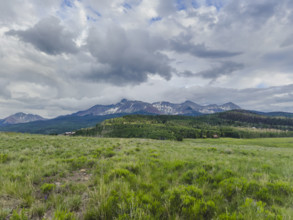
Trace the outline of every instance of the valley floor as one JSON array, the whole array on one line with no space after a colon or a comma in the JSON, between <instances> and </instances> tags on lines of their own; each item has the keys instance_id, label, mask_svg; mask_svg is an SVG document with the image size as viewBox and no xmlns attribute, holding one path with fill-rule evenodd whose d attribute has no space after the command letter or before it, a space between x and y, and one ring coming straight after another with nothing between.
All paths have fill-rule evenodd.
<instances>
[{"instance_id":1,"label":"valley floor","mask_svg":"<svg viewBox=\"0 0 293 220\"><path fill-rule=\"evenodd\" d=\"M6 133L0 133L0 219L184 219L293 219L293 171L293 138L247 139L186 139L182 142L172 141L162 141L142 139L126 139L104 138L48 136Z\"/></svg>"}]
</instances>

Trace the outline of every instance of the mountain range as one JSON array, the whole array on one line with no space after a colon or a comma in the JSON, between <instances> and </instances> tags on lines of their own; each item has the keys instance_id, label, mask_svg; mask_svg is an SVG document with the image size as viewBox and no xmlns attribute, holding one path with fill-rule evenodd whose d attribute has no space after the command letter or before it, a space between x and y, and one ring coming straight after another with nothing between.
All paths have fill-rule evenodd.
<instances>
[{"instance_id":1,"label":"mountain range","mask_svg":"<svg viewBox=\"0 0 293 220\"><path fill-rule=\"evenodd\" d=\"M96 105L86 110L78 112L72 115L81 116L92 115L97 116L113 114L118 114L123 113L130 114L139 112L144 113L163 115L191 115L208 114L236 109L240 109L240 107L230 102L222 105L218 105L214 104L212 105L202 106L190 101L187 101L180 104L176 104L164 101L162 102L149 103L140 101L135 101L124 99L122 99L119 103L110 105Z\"/></svg>"},{"instance_id":2,"label":"mountain range","mask_svg":"<svg viewBox=\"0 0 293 220\"><path fill-rule=\"evenodd\" d=\"M231 102L221 105L217 105L215 104L203 106L190 101L186 101L180 104L176 104L164 101L151 103L122 99L121 101L115 104L107 105L96 105L88 109L68 115L61 116L51 119L46 119L40 116L36 115L21 113L17 113L4 119L0 120L0 131L45 134L60 134L68 131L72 131L84 128L92 127L101 122L107 119L115 118L127 115L133 115L137 114L144 115L175 115L192 116L211 115L209 114L224 112L232 110L239 110L240 107ZM293 113L279 112L271 112L267 113L255 111L249 111L245 110L245 111L262 116L266 116L293 118Z\"/></svg>"},{"instance_id":3,"label":"mountain range","mask_svg":"<svg viewBox=\"0 0 293 220\"><path fill-rule=\"evenodd\" d=\"M118 117L131 114L156 115L179 115L198 116L204 114L208 114L236 109L240 109L240 107L230 102L222 105L213 104L213 105L202 106L190 101L186 101L180 104L176 104L164 101L152 103L123 99L119 102L111 105L96 105L88 109L71 114L70 115L60 116L53 119L46 119L36 115L21 113L17 113L4 119L0 120L0 131L7 131L28 133L51 134L58 134L82 128L93 126L106 119Z\"/></svg>"},{"instance_id":4,"label":"mountain range","mask_svg":"<svg viewBox=\"0 0 293 220\"><path fill-rule=\"evenodd\" d=\"M27 114L20 112L15 114L14 114L1 120L0 121L0 125L4 125L15 124L25 123L35 121L47 120L42 117L38 115L31 114Z\"/></svg>"}]
</instances>

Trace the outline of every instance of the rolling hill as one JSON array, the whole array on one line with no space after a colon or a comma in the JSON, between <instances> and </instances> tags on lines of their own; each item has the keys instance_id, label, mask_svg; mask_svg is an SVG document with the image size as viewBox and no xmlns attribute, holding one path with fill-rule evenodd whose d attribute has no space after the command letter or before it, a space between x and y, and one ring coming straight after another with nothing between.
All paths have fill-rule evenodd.
<instances>
[{"instance_id":1,"label":"rolling hill","mask_svg":"<svg viewBox=\"0 0 293 220\"><path fill-rule=\"evenodd\" d=\"M77 131L77 135L108 137L139 138L166 139L175 139L180 140L183 138L195 138L218 137L250 138L263 137L278 137L293 136L293 119L259 115L246 110L235 110L213 114L195 117L187 116L147 115L129 115L118 118L106 120L92 128L84 129Z\"/></svg>"}]
</instances>

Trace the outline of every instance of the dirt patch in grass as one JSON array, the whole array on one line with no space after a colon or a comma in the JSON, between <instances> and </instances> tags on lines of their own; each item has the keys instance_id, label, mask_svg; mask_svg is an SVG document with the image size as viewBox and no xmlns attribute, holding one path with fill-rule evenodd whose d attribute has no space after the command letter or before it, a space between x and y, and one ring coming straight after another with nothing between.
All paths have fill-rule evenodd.
<instances>
[{"instance_id":1,"label":"dirt patch in grass","mask_svg":"<svg viewBox=\"0 0 293 220\"><path fill-rule=\"evenodd\" d=\"M7 219L9 219L11 215L13 210L17 208L21 203L21 201L17 199L11 197L7 195L2 195L4 196L0 196L0 208L4 211L5 211L10 214L7 217Z\"/></svg>"}]
</instances>

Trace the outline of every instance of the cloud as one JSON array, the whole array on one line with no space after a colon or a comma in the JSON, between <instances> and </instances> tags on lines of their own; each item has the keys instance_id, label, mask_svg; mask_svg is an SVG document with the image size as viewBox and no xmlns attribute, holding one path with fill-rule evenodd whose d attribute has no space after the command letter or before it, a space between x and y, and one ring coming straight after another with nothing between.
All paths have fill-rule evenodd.
<instances>
[{"instance_id":1,"label":"cloud","mask_svg":"<svg viewBox=\"0 0 293 220\"><path fill-rule=\"evenodd\" d=\"M97 104L114 103L123 98L151 101L165 101L180 102L189 99L200 104L221 103L232 101L246 108L265 110L283 110L292 111L292 87L285 84L293 84L292 44L293 4L291 0L248 0L244 1L224 0L183 0L177 1L157 0L69 0L10 0L0 2L0 90L1 114L6 116L13 111L23 110L30 112L53 116L70 113ZM264 84L266 88L256 88Z\"/></svg>"},{"instance_id":2,"label":"cloud","mask_svg":"<svg viewBox=\"0 0 293 220\"><path fill-rule=\"evenodd\" d=\"M174 88L166 91L163 95L167 101L176 102L182 102L186 100L190 100L202 105L210 104L213 103L218 104L222 104L228 102L233 102L238 105L245 109L264 111L285 111L292 112L293 83L289 85L282 86L263 88L237 89L231 88L224 88L212 86L196 86L188 88Z\"/></svg>"},{"instance_id":3,"label":"cloud","mask_svg":"<svg viewBox=\"0 0 293 220\"><path fill-rule=\"evenodd\" d=\"M290 37L286 39L282 42L280 46L281 48L284 47L288 47L293 45L293 39L291 35Z\"/></svg>"},{"instance_id":4,"label":"cloud","mask_svg":"<svg viewBox=\"0 0 293 220\"><path fill-rule=\"evenodd\" d=\"M61 21L55 17L49 17L41 20L31 28L23 31L21 30L10 30L5 34L12 36L16 36L24 42L32 44L35 48L45 53L52 55L56 55L64 53L76 53L77 49L74 40L74 34L66 30L64 26L61 25Z\"/></svg>"},{"instance_id":5,"label":"cloud","mask_svg":"<svg viewBox=\"0 0 293 220\"><path fill-rule=\"evenodd\" d=\"M223 23L227 27L233 25L241 25L243 27L251 29L257 29L261 28L271 19L278 15L277 10L283 9L284 2L287 0L282 0L277 3L273 0L260 0L258 1L248 0L244 2L231 1L224 7L222 12L225 14L220 22L222 27Z\"/></svg>"},{"instance_id":6,"label":"cloud","mask_svg":"<svg viewBox=\"0 0 293 220\"><path fill-rule=\"evenodd\" d=\"M129 30L127 31L120 27L113 25L104 32L100 31L97 29L92 29L89 33L87 41L87 45L92 56L96 58L96 64L92 67L91 71L87 77L98 82L103 81L115 84L116 85L135 84L147 81L149 75L158 75L167 80L171 79L172 73L172 68L170 65L170 59L159 50L164 49L164 41L159 37L152 36L145 31L141 30Z\"/></svg>"},{"instance_id":7,"label":"cloud","mask_svg":"<svg viewBox=\"0 0 293 220\"><path fill-rule=\"evenodd\" d=\"M200 77L211 79L215 79L221 76L225 75L229 75L236 71L240 70L244 68L244 65L240 63L237 63L229 61L224 61L226 62L222 62L220 65L213 68L209 70L206 70L196 73L197 76L202 76Z\"/></svg>"},{"instance_id":8,"label":"cloud","mask_svg":"<svg viewBox=\"0 0 293 220\"><path fill-rule=\"evenodd\" d=\"M210 49L206 47L204 43L198 44L194 44L190 42L190 37L188 36L182 36L178 38L170 41L170 48L178 53L188 53L194 56L201 58L208 58L212 59L233 57L241 54L241 52L232 52L224 50L220 50Z\"/></svg>"},{"instance_id":9,"label":"cloud","mask_svg":"<svg viewBox=\"0 0 293 220\"><path fill-rule=\"evenodd\" d=\"M5 98L3 99L7 99L11 98L11 93L8 89L7 86L8 88L9 83L8 81L0 78L1 79L0 82L0 97Z\"/></svg>"},{"instance_id":10,"label":"cloud","mask_svg":"<svg viewBox=\"0 0 293 220\"><path fill-rule=\"evenodd\" d=\"M202 71L195 73L192 72L187 70L183 72L177 74L178 76L183 77L200 77L208 79L216 79L220 77L220 76L229 75L236 71L240 70L244 68L244 65L240 63L237 63L229 61L224 61L210 69Z\"/></svg>"}]
</instances>

